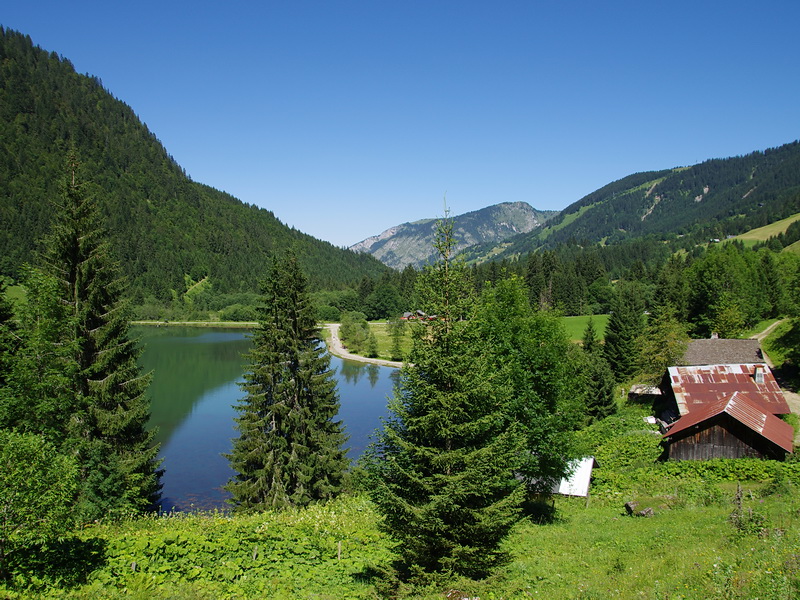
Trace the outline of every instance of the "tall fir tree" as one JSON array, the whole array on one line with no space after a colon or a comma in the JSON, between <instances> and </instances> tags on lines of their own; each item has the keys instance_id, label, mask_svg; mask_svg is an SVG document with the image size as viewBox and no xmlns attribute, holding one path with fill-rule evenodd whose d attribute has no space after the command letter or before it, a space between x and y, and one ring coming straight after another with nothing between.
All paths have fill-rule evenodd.
<instances>
[{"instance_id":1,"label":"tall fir tree","mask_svg":"<svg viewBox=\"0 0 800 600\"><path fill-rule=\"evenodd\" d=\"M594 320L592 315L590 315L582 337L582 347L585 352L591 354L597 351L601 348L596 329L594 325Z\"/></svg>"},{"instance_id":2,"label":"tall fir tree","mask_svg":"<svg viewBox=\"0 0 800 600\"><path fill-rule=\"evenodd\" d=\"M621 382L633 375L636 369L638 358L638 349L637 340L642 332L644 324L643 314L644 306L638 286L635 282L622 281L617 284L612 301L611 314L605 331L603 353L617 380Z\"/></svg>"},{"instance_id":3,"label":"tall fir tree","mask_svg":"<svg viewBox=\"0 0 800 600\"><path fill-rule=\"evenodd\" d=\"M236 475L225 488L232 493L232 503L241 511L300 506L332 498L341 491L344 472L348 462L342 447L346 439L341 421L335 421L340 405L330 364L330 357L321 340L306 282L295 256L291 254L283 259L274 258L268 275L262 286L264 305L260 310L260 324L253 337L253 345L243 387L247 394L237 409L236 427L239 434L228 457Z\"/></svg>"},{"instance_id":4,"label":"tall fir tree","mask_svg":"<svg viewBox=\"0 0 800 600\"><path fill-rule=\"evenodd\" d=\"M83 519L94 519L113 513L141 512L153 506L159 495L158 447L154 440L154 432L147 429L151 406L147 394L150 377L141 373L137 360L141 351L129 334L129 315L118 265L112 258L106 234L99 224L99 213L96 203L81 181L77 156L69 153L65 189L61 203L56 206L51 233L45 241L41 257L44 271L56 280L60 300L67 308L72 328L69 339L74 345L75 372L72 376L73 410L66 412L64 449L75 456L80 466L80 483L78 512Z\"/></svg>"},{"instance_id":5,"label":"tall fir tree","mask_svg":"<svg viewBox=\"0 0 800 600\"><path fill-rule=\"evenodd\" d=\"M615 380L614 375L604 355L604 347L600 344L594 324L594 319L590 316L582 338L582 364L578 371L579 377L583 379L586 396L586 412L590 421L600 420L616 412L617 406L614 395L615 387Z\"/></svg>"},{"instance_id":6,"label":"tall fir tree","mask_svg":"<svg viewBox=\"0 0 800 600\"><path fill-rule=\"evenodd\" d=\"M502 390L494 384L493 365L476 328L468 322L474 307L468 270L463 264L452 260L452 224L446 219L440 224L436 244L441 260L418 277L418 295L422 309L436 318L414 326L412 351L402 371L394 399L390 405L391 414L371 452L368 469L372 477L372 496L382 515L387 531L398 543L400 577L411 578L433 572L453 572L482 577L506 558L500 546L517 517L524 489L514 475L524 448L524 436L519 426L510 419Z\"/></svg>"}]
</instances>

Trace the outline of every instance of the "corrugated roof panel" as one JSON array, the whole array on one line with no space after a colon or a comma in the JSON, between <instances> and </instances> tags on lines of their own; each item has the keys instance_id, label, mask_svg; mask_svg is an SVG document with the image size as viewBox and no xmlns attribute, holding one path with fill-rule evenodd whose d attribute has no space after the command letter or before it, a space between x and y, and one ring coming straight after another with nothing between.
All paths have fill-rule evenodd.
<instances>
[{"instance_id":1,"label":"corrugated roof panel","mask_svg":"<svg viewBox=\"0 0 800 600\"><path fill-rule=\"evenodd\" d=\"M763 364L744 364L740 365L714 365L679 367L670 367L669 372L680 414L684 415L700 407L730 398L737 391L750 401L759 405L767 412L774 414L786 414L790 411L782 392L768 367ZM764 370L763 383L756 382L753 374L756 366Z\"/></svg>"},{"instance_id":2,"label":"corrugated roof panel","mask_svg":"<svg viewBox=\"0 0 800 600\"><path fill-rule=\"evenodd\" d=\"M678 419L663 437L669 437L702 423L718 415L725 413L788 452L792 452L794 432L793 427L772 414L766 413L759 405L754 403L743 394L734 393L729 399L706 405Z\"/></svg>"}]
</instances>

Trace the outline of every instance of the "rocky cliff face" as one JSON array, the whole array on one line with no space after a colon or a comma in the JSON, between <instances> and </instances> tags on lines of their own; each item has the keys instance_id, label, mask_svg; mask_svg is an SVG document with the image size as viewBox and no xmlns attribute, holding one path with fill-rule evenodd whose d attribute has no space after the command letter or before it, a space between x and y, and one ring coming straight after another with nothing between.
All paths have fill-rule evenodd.
<instances>
[{"instance_id":1,"label":"rocky cliff face","mask_svg":"<svg viewBox=\"0 0 800 600\"><path fill-rule=\"evenodd\" d=\"M490 242L500 242L520 233L527 233L540 225L557 211L538 211L525 202L507 202L453 217L455 243L455 250L459 251L472 245ZM436 224L436 219L426 219L392 227L378 235L366 239L350 247L350 249L371 254L385 264L396 269L401 269L408 265L420 267L436 259L433 246Z\"/></svg>"}]
</instances>

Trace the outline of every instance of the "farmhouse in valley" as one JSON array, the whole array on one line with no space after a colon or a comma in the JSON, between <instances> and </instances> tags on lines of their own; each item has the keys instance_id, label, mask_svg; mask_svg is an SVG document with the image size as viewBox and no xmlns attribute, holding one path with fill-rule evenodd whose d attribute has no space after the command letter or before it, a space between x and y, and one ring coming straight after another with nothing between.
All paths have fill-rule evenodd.
<instances>
[{"instance_id":1,"label":"farmhouse in valley","mask_svg":"<svg viewBox=\"0 0 800 600\"><path fill-rule=\"evenodd\" d=\"M708 339L690 341L681 366L670 367L661 385L661 392L665 398L664 408L659 416L667 448L667 458L679 460L699 460L713 458L759 457L783 460L787 453L792 453L793 428L776 415L789 414L790 410L779 386L764 359L757 340Z\"/></svg>"}]
</instances>

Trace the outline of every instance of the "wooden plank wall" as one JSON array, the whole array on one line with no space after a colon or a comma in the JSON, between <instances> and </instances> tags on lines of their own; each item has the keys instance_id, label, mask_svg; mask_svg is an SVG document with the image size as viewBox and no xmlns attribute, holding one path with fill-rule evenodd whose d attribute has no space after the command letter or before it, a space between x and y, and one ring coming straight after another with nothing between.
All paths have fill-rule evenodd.
<instances>
[{"instance_id":1,"label":"wooden plank wall","mask_svg":"<svg viewBox=\"0 0 800 600\"><path fill-rule=\"evenodd\" d=\"M745 457L766 458L783 458L783 454L776 452L774 445L754 431L742 425L727 415L721 415L703 424L701 430L683 432L685 436L672 440L669 447L669 458L675 460L705 460L713 458L741 458Z\"/></svg>"}]
</instances>

